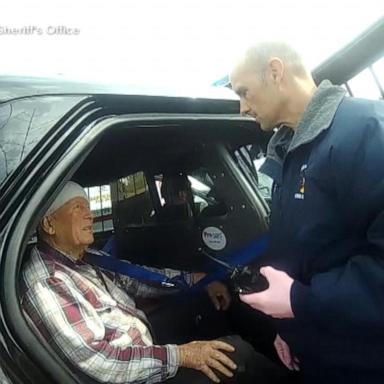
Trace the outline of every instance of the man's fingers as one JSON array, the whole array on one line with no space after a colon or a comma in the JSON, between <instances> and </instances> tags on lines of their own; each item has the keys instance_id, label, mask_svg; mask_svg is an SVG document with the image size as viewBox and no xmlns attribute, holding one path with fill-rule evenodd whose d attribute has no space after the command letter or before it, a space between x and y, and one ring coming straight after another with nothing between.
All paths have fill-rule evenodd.
<instances>
[{"instance_id":1,"label":"man's fingers","mask_svg":"<svg viewBox=\"0 0 384 384\"><path fill-rule=\"evenodd\" d=\"M208 378L214 382L219 383L220 381L220 380L216 374L207 366L209 365L205 365L201 368L201 372L205 374Z\"/></svg>"},{"instance_id":2,"label":"man's fingers","mask_svg":"<svg viewBox=\"0 0 384 384\"><path fill-rule=\"evenodd\" d=\"M257 300L259 293L255 293L251 294L240 294L239 296L240 300L247 304L249 304L254 301L254 297Z\"/></svg>"},{"instance_id":3,"label":"man's fingers","mask_svg":"<svg viewBox=\"0 0 384 384\"><path fill-rule=\"evenodd\" d=\"M299 365L300 363L299 359L297 357L293 357L292 364L293 368L297 371L301 370L300 369Z\"/></svg>"},{"instance_id":4,"label":"man's fingers","mask_svg":"<svg viewBox=\"0 0 384 384\"><path fill-rule=\"evenodd\" d=\"M275 270L275 269L269 266L264 267L260 268L260 274L262 274L269 282L269 277Z\"/></svg>"},{"instance_id":5,"label":"man's fingers","mask_svg":"<svg viewBox=\"0 0 384 384\"><path fill-rule=\"evenodd\" d=\"M287 360L287 357L283 355L281 359L281 360L286 367L290 370L294 370L292 363L288 358Z\"/></svg>"},{"instance_id":6,"label":"man's fingers","mask_svg":"<svg viewBox=\"0 0 384 384\"><path fill-rule=\"evenodd\" d=\"M293 362L289 347L284 343L283 346L283 350L284 360L286 361L286 365L288 365L292 371L293 369Z\"/></svg>"},{"instance_id":7,"label":"man's fingers","mask_svg":"<svg viewBox=\"0 0 384 384\"><path fill-rule=\"evenodd\" d=\"M210 368L214 368L216 370L220 372L224 375L228 377L233 377L233 375L232 371L231 371L217 360L213 358L212 358L208 360L208 364Z\"/></svg>"},{"instance_id":8,"label":"man's fingers","mask_svg":"<svg viewBox=\"0 0 384 384\"><path fill-rule=\"evenodd\" d=\"M276 348L277 352L278 355L281 361L288 369L292 370L291 364L290 363L285 354L283 350L279 348Z\"/></svg>"},{"instance_id":9,"label":"man's fingers","mask_svg":"<svg viewBox=\"0 0 384 384\"><path fill-rule=\"evenodd\" d=\"M229 294L225 293L220 293L210 297L214 305L217 310L221 310L225 311L229 308L231 300L231 298Z\"/></svg>"},{"instance_id":10,"label":"man's fingers","mask_svg":"<svg viewBox=\"0 0 384 384\"><path fill-rule=\"evenodd\" d=\"M249 305L253 308L255 309L262 310L263 304L265 301L265 297L267 293L268 295L268 289L265 291L257 293L245 294L240 294L239 296L240 300Z\"/></svg>"},{"instance_id":11,"label":"man's fingers","mask_svg":"<svg viewBox=\"0 0 384 384\"><path fill-rule=\"evenodd\" d=\"M231 297L229 293L227 292L226 292L222 295L221 300L222 306L221 306L224 311L228 310L229 307L231 302Z\"/></svg>"},{"instance_id":12,"label":"man's fingers","mask_svg":"<svg viewBox=\"0 0 384 384\"><path fill-rule=\"evenodd\" d=\"M213 304L216 309L216 310L220 310L221 305L220 302L219 297L214 294L211 294L209 295Z\"/></svg>"},{"instance_id":13,"label":"man's fingers","mask_svg":"<svg viewBox=\"0 0 384 384\"><path fill-rule=\"evenodd\" d=\"M211 346L214 348L223 350L227 352L234 352L235 350L235 348L231 345L227 343L223 342L219 340L214 340L212 341L211 342Z\"/></svg>"},{"instance_id":14,"label":"man's fingers","mask_svg":"<svg viewBox=\"0 0 384 384\"><path fill-rule=\"evenodd\" d=\"M282 362L288 369L293 370L294 368L292 359L289 347L288 346L279 336L274 343L275 348L279 357Z\"/></svg>"},{"instance_id":15,"label":"man's fingers","mask_svg":"<svg viewBox=\"0 0 384 384\"><path fill-rule=\"evenodd\" d=\"M233 370L237 368L236 364L227 356L223 353L217 350L214 350L213 354L210 356L214 359L224 364L228 367Z\"/></svg>"}]
</instances>

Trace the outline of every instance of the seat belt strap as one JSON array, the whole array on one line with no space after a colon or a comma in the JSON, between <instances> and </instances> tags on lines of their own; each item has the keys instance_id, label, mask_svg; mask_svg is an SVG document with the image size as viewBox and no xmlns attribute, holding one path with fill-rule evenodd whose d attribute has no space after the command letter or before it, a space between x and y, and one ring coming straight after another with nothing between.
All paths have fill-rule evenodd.
<instances>
[{"instance_id":1,"label":"seat belt strap","mask_svg":"<svg viewBox=\"0 0 384 384\"><path fill-rule=\"evenodd\" d=\"M116 259L106 254L104 256L93 253L87 253L85 257L85 261L91 264L99 267L103 269L121 274L135 279L139 281L150 283L156 283L163 287L176 288L180 288L184 285L176 279L170 279L166 276L160 273L148 270L144 267L133 264L129 262Z\"/></svg>"},{"instance_id":2,"label":"seat belt strap","mask_svg":"<svg viewBox=\"0 0 384 384\"><path fill-rule=\"evenodd\" d=\"M112 257L108 254L102 251L96 253L91 251L86 253L85 261L100 268L124 275L146 283L157 284L163 287L185 289L190 288L185 281L182 276L170 279L166 276L160 273L148 270L147 268L133 264L127 261L123 261ZM199 289L216 280L221 280L227 276L228 272L232 272L237 268L241 268L260 257L264 254L267 246L268 240L268 236L263 236L239 252L229 257L225 258L225 260L219 259L203 251L206 255L220 266L215 272L211 273L206 276L193 286L193 289Z\"/></svg>"}]
</instances>

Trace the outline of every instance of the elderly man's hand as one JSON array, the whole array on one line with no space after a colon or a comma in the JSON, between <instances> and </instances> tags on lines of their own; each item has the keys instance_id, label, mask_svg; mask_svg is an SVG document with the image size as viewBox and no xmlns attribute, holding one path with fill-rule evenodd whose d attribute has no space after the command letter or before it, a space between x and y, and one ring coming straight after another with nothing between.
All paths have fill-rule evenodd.
<instances>
[{"instance_id":1,"label":"elderly man's hand","mask_svg":"<svg viewBox=\"0 0 384 384\"><path fill-rule=\"evenodd\" d=\"M231 372L237 368L234 362L221 351L232 352L235 350L233 346L224 342L216 340L211 341L196 341L186 344L178 346L179 358L179 365L183 367L190 368L201 371L203 373L211 380L218 383L220 380L213 370L214 369L228 377L232 377L234 372Z\"/></svg>"},{"instance_id":2,"label":"elderly man's hand","mask_svg":"<svg viewBox=\"0 0 384 384\"><path fill-rule=\"evenodd\" d=\"M251 306L251 307L275 318L293 318L294 316L291 305L290 294L291 287L294 280L284 272L275 269L271 267L264 267L260 269L260 273L265 276L269 283L269 288L266 290L261 292L244 295L240 295L240 299Z\"/></svg>"},{"instance_id":3,"label":"elderly man's hand","mask_svg":"<svg viewBox=\"0 0 384 384\"><path fill-rule=\"evenodd\" d=\"M207 285L206 289L209 296L213 304L217 310L221 310L225 311L229 308L231 301L231 296L226 285L218 281L215 281Z\"/></svg>"}]
</instances>

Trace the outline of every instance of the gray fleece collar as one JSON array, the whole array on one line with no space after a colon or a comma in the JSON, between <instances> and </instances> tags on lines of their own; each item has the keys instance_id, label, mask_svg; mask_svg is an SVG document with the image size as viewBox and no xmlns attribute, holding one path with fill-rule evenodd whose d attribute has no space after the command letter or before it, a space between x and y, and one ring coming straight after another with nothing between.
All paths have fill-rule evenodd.
<instances>
[{"instance_id":1,"label":"gray fleece collar","mask_svg":"<svg viewBox=\"0 0 384 384\"><path fill-rule=\"evenodd\" d=\"M288 153L302 145L312 142L321 132L329 128L339 105L345 96L346 91L341 87L332 85L330 81L324 79L317 89L308 105L294 134L290 128L283 126L273 135L268 146L267 157L276 161L282 163L284 156L282 152Z\"/></svg>"}]
</instances>

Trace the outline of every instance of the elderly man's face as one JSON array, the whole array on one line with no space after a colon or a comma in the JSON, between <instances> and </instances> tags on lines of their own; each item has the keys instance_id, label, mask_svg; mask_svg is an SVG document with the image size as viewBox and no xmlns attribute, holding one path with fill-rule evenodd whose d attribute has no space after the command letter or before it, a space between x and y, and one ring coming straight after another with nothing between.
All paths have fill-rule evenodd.
<instances>
[{"instance_id":1,"label":"elderly man's face","mask_svg":"<svg viewBox=\"0 0 384 384\"><path fill-rule=\"evenodd\" d=\"M236 68L231 75L231 79L232 89L237 93L240 98L240 113L248 115L255 118L263 130L270 131L280 123L281 95L278 87L272 80L268 71L263 79L255 70L252 70L245 65L241 65Z\"/></svg>"},{"instance_id":2,"label":"elderly man's face","mask_svg":"<svg viewBox=\"0 0 384 384\"><path fill-rule=\"evenodd\" d=\"M57 243L64 245L69 248L78 248L85 247L93 243L94 239L92 226L93 222L93 217L90 210L89 202L85 198L77 197L70 200L51 215L51 223L54 230L54 235Z\"/></svg>"}]
</instances>

